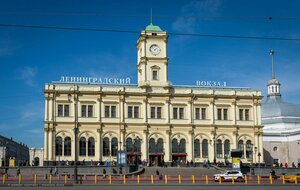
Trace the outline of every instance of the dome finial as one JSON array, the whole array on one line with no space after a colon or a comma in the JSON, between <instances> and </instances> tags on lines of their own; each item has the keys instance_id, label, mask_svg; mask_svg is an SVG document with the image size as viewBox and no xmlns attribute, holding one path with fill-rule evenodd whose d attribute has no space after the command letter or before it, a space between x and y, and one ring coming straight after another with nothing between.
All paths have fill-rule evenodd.
<instances>
[{"instance_id":1,"label":"dome finial","mask_svg":"<svg viewBox=\"0 0 300 190\"><path fill-rule=\"evenodd\" d=\"M275 79L274 64L274 54L275 54L274 50L270 50L270 54L272 57L272 79Z\"/></svg>"}]
</instances>

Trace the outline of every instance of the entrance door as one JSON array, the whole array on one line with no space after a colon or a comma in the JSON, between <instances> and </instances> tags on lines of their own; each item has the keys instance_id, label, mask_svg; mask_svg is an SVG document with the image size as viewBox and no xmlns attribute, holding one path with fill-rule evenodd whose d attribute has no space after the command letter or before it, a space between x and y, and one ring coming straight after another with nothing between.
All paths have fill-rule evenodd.
<instances>
[{"instance_id":1,"label":"entrance door","mask_svg":"<svg viewBox=\"0 0 300 190\"><path fill-rule=\"evenodd\" d=\"M149 162L150 166L161 166L163 165L162 160L163 162L164 156L162 155L149 155L150 164Z\"/></svg>"},{"instance_id":2,"label":"entrance door","mask_svg":"<svg viewBox=\"0 0 300 190\"><path fill-rule=\"evenodd\" d=\"M173 166L182 166L180 167L186 166L186 155L172 155L172 162Z\"/></svg>"}]
</instances>

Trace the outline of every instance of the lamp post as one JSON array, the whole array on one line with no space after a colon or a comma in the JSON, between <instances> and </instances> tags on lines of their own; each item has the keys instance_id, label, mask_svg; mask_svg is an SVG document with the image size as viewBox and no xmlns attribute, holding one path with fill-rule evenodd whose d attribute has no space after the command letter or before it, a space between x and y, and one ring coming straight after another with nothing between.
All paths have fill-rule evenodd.
<instances>
[{"instance_id":1,"label":"lamp post","mask_svg":"<svg viewBox=\"0 0 300 190\"><path fill-rule=\"evenodd\" d=\"M76 97L76 91L75 86L73 87L71 87L69 91L73 88L74 104L74 130L73 128L74 134L74 142L75 146L74 148L75 152L74 161L74 183L77 184L78 184L78 170L77 166L78 158L77 159L78 151L78 136L77 138L78 130L78 114L77 105L78 97ZM71 101L71 98L72 96L70 92L68 95L68 100Z\"/></svg>"}]
</instances>

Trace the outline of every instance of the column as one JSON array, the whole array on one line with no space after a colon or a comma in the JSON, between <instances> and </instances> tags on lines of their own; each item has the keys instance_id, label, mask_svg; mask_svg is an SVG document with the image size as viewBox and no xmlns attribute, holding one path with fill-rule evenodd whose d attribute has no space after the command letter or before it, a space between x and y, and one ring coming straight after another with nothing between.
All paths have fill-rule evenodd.
<instances>
[{"instance_id":1,"label":"column","mask_svg":"<svg viewBox=\"0 0 300 190\"><path fill-rule=\"evenodd\" d=\"M54 117L54 111L53 107L54 109L53 100L53 96L52 98L50 97L48 102L49 106L48 104L48 110L47 110L49 117L49 121L53 121L54 120L53 115Z\"/></svg>"},{"instance_id":2,"label":"column","mask_svg":"<svg viewBox=\"0 0 300 190\"><path fill-rule=\"evenodd\" d=\"M215 107L215 103L213 99L211 102L210 100L210 107L209 105L210 109L210 114L211 124L214 125L215 123L215 119L214 115L215 109L214 111Z\"/></svg>"},{"instance_id":3,"label":"column","mask_svg":"<svg viewBox=\"0 0 300 190\"><path fill-rule=\"evenodd\" d=\"M189 130L188 142L189 140L189 144L188 148L189 146L187 153L187 160L190 162L192 159L194 162L194 155L193 157L194 150L193 152L194 148L193 150L194 144L194 133L192 129L190 132Z\"/></svg>"},{"instance_id":4,"label":"column","mask_svg":"<svg viewBox=\"0 0 300 190\"><path fill-rule=\"evenodd\" d=\"M237 123L236 112L238 111L236 109L237 105L236 107L237 103L235 100L233 103L232 101L232 116L233 124L236 125Z\"/></svg>"},{"instance_id":5,"label":"column","mask_svg":"<svg viewBox=\"0 0 300 190\"><path fill-rule=\"evenodd\" d=\"M148 98L147 97L143 100L144 110L144 123L147 123L148 121Z\"/></svg>"},{"instance_id":6,"label":"column","mask_svg":"<svg viewBox=\"0 0 300 190\"><path fill-rule=\"evenodd\" d=\"M49 134L48 139L49 137L49 161L53 161L53 147L56 145L53 145L53 128L49 128L48 136Z\"/></svg>"},{"instance_id":7,"label":"column","mask_svg":"<svg viewBox=\"0 0 300 190\"><path fill-rule=\"evenodd\" d=\"M170 99L168 99L167 101L166 99L166 104L167 108L166 113L166 119L168 124L170 124Z\"/></svg>"},{"instance_id":8,"label":"column","mask_svg":"<svg viewBox=\"0 0 300 190\"><path fill-rule=\"evenodd\" d=\"M172 162L171 153L171 132L172 131L168 130L166 132L166 142L164 142L165 154L165 158L164 156L165 162Z\"/></svg>"},{"instance_id":9,"label":"column","mask_svg":"<svg viewBox=\"0 0 300 190\"><path fill-rule=\"evenodd\" d=\"M44 161L48 161L48 156L49 146L48 142L49 142L48 138L49 140L48 135L48 130L49 124L47 124L46 126L45 124L44 133Z\"/></svg>"},{"instance_id":10,"label":"column","mask_svg":"<svg viewBox=\"0 0 300 190\"><path fill-rule=\"evenodd\" d=\"M95 145L95 150L99 150L94 153L96 153L95 156L98 161L101 161L102 150L101 146L102 144L101 133L101 129L97 129L97 134L96 136L97 140L95 144L96 146Z\"/></svg>"},{"instance_id":11,"label":"column","mask_svg":"<svg viewBox=\"0 0 300 190\"><path fill-rule=\"evenodd\" d=\"M119 112L120 122L124 122L125 118L124 117L125 112L124 105L125 98L124 95L121 95L119 99L119 103L120 111Z\"/></svg>"},{"instance_id":12,"label":"column","mask_svg":"<svg viewBox=\"0 0 300 190\"><path fill-rule=\"evenodd\" d=\"M148 141L149 143L148 136L148 131L146 130L144 130L142 136L141 152L142 153L141 160L145 160L144 159L148 161L149 163L148 154Z\"/></svg>"},{"instance_id":13,"label":"column","mask_svg":"<svg viewBox=\"0 0 300 190\"><path fill-rule=\"evenodd\" d=\"M193 113L192 115L193 111L192 108L193 100L189 100L191 101L188 101L188 110L187 114L188 118L188 123L191 124L193 123L192 117L193 119Z\"/></svg>"}]
</instances>

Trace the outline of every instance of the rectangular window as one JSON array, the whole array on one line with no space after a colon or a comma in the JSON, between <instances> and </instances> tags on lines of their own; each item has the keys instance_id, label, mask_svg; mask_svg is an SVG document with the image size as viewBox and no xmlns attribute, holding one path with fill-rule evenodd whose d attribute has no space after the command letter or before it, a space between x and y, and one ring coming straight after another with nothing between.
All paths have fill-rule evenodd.
<instances>
[{"instance_id":1,"label":"rectangular window","mask_svg":"<svg viewBox=\"0 0 300 190\"><path fill-rule=\"evenodd\" d=\"M161 119L161 107L157 107L157 119Z\"/></svg>"},{"instance_id":2,"label":"rectangular window","mask_svg":"<svg viewBox=\"0 0 300 190\"><path fill-rule=\"evenodd\" d=\"M161 107L151 107L151 119L161 119Z\"/></svg>"},{"instance_id":3,"label":"rectangular window","mask_svg":"<svg viewBox=\"0 0 300 190\"><path fill-rule=\"evenodd\" d=\"M93 105L88 105L88 117L93 117Z\"/></svg>"},{"instance_id":4,"label":"rectangular window","mask_svg":"<svg viewBox=\"0 0 300 190\"><path fill-rule=\"evenodd\" d=\"M116 106L111 106L111 116L112 118L116 118Z\"/></svg>"},{"instance_id":5,"label":"rectangular window","mask_svg":"<svg viewBox=\"0 0 300 190\"><path fill-rule=\"evenodd\" d=\"M222 109L217 109L217 118L218 120L222 120Z\"/></svg>"},{"instance_id":6,"label":"rectangular window","mask_svg":"<svg viewBox=\"0 0 300 190\"><path fill-rule=\"evenodd\" d=\"M245 109L245 120L248 121L249 121L249 109Z\"/></svg>"},{"instance_id":7,"label":"rectangular window","mask_svg":"<svg viewBox=\"0 0 300 190\"><path fill-rule=\"evenodd\" d=\"M105 106L105 118L115 118L116 116L116 106Z\"/></svg>"},{"instance_id":8,"label":"rectangular window","mask_svg":"<svg viewBox=\"0 0 300 190\"><path fill-rule=\"evenodd\" d=\"M198 120L200 119L200 108L195 108L195 119Z\"/></svg>"},{"instance_id":9,"label":"rectangular window","mask_svg":"<svg viewBox=\"0 0 300 190\"><path fill-rule=\"evenodd\" d=\"M178 116L177 110L179 109L177 108L173 108L173 119L178 119L177 115Z\"/></svg>"},{"instance_id":10,"label":"rectangular window","mask_svg":"<svg viewBox=\"0 0 300 190\"><path fill-rule=\"evenodd\" d=\"M179 119L184 119L184 108L179 108Z\"/></svg>"},{"instance_id":11,"label":"rectangular window","mask_svg":"<svg viewBox=\"0 0 300 190\"><path fill-rule=\"evenodd\" d=\"M58 111L57 115L58 117L62 117L63 115L63 105L59 104L58 107Z\"/></svg>"},{"instance_id":12,"label":"rectangular window","mask_svg":"<svg viewBox=\"0 0 300 190\"><path fill-rule=\"evenodd\" d=\"M221 108L217 109L217 120L228 120L228 109L226 108Z\"/></svg>"},{"instance_id":13,"label":"rectangular window","mask_svg":"<svg viewBox=\"0 0 300 190\"><path fill-rule=\"evenodd\" d=\"M139 118L139 107L138 106L134 106L134 118Z\"/></svg>"},{"instance_id":14,"label":"rectangular window","mask_svg":"<svg viewBox=\"0 0 300 190\"><path fill-rule=\"evenodd\" d=\"M243 109L239 109L239 120L243 120L243 116L244 114L243 115L244 111Z\"/></svg>"},{"instance_id":15,"label":"rectangular window","mask_svg":"<svg viewBox=\"0 0 300 190\"><path fill-rule=\"evenodd\" d=\"M223 120L228 120L228 109L223 109Z\"/></svg>"},{"instance_id":16,"label":"rectangular window","mask_svg":"<svg viewBox=\"0 0 300 190\"><path fill-rule=\"evenodd\" d=\"M64 115L65 117L69 117L69 105L64 105Z\"/></svg>"},{"instance_id":17,"label":"rectangular window","mask_svg":"<svg viewBox=\"0 0 300 190\"><path fill-rule=\"evenodd\" d=\"M82 117L86 117L86 105L82 105L81 108L81 115Z\"/></svg>"},{"instance_id":18,"label":"rectangular window","mask_svg":"<svg viewBox=\"0 0 300 190\"><path fill-rule=\"evenodd\" d=\"M205 120L206 120L206 108L201 108L201 114L202 118L200 119Z\"/></svg>"},{"instance_id":19,"label":"rectangular window","mask_svg":"<svg viewBox=\"0 0 300 190\"><path fill-rule=\"evenodd\" d=\"M206 120L206 108L195 108L195 116L197 120Z\"/></svg>"},{"instance_id":20,"label":"rectangular window","mask_svg":"<svg viewBox=\"0 0 300 190\"><path fill-rule=\"evenodd\" d=\"M110 116L110 106L105 106L105 118L109 118Z\"/></svg>"},{"instance_id":21,"label":"rectangular window","mask_svg":"<svg viewBox=\"0 0 300 190\"><path fill-rule=\"evenodd\" d=\"M152 71L152 80L158 80L158 71Z\"/></svg>"},{"instance_id":22,"label":"rectangular window","mask_svg":"<svg viewBox=\"0 0 300 190\"><path fill-rule=\"evenodd\" d=\"M133 107L132 106L128 106L128 118L132 118L133 114L132 115L133 112L132 111Z\"/></svg>"},{"instance_id":23,"label":"rectangular window","mask_svg":"<svg viewBox=\"0 0 300 190\"><path fill-rule=\"evenodd\" d=\"M156 111L155 107L151 107L151 119L154 119L155 117L155 109Z\"/></svg>"}]
</instances>

